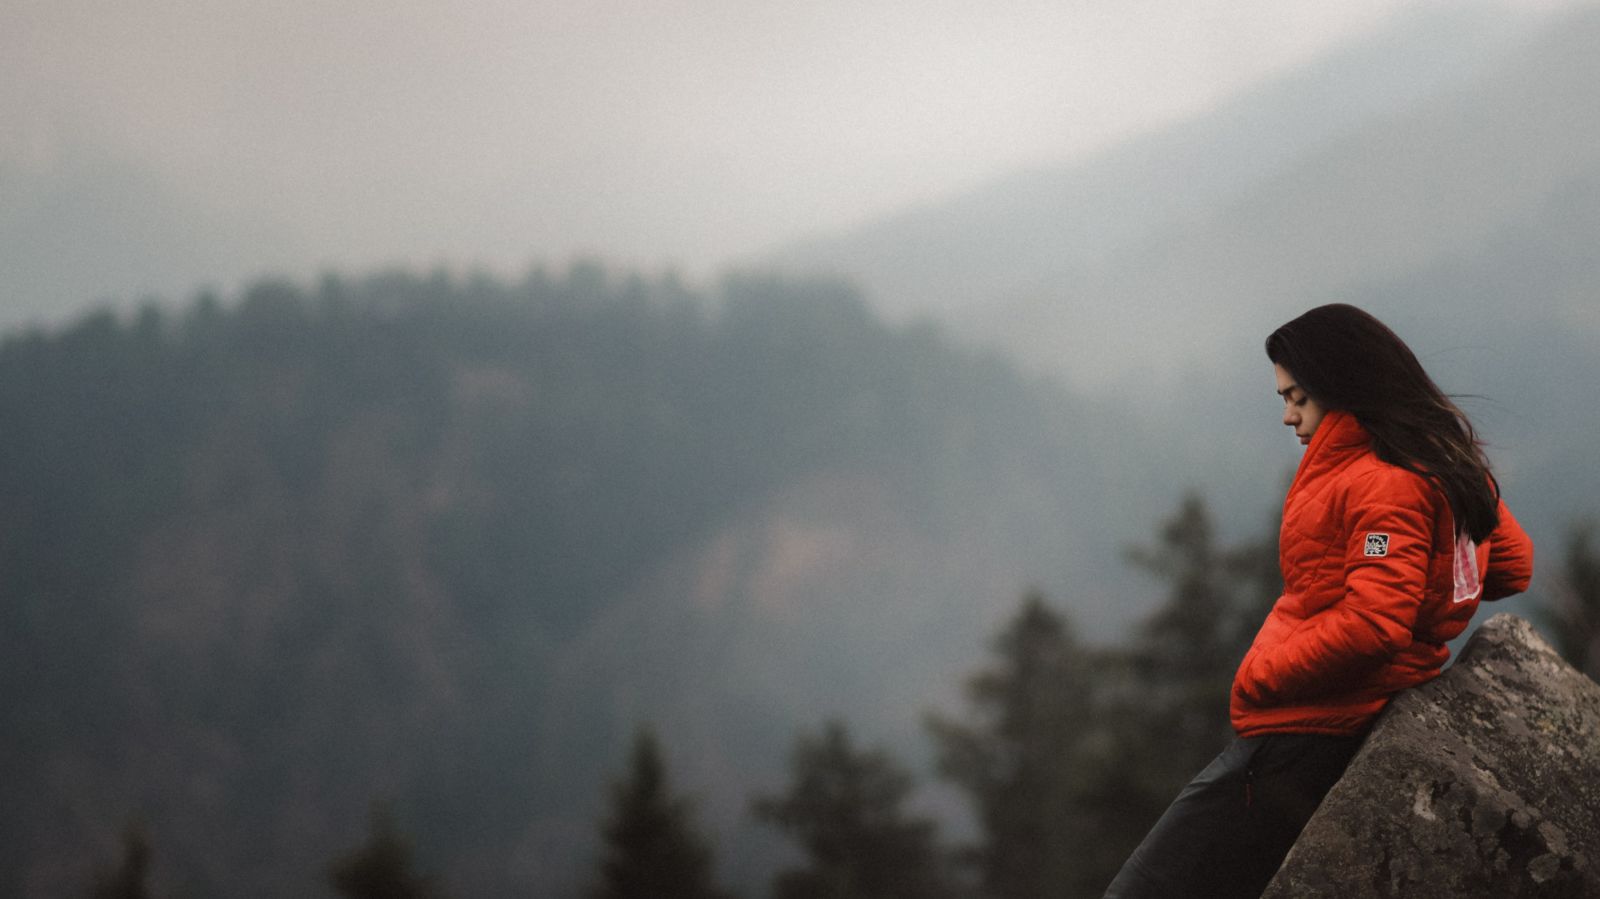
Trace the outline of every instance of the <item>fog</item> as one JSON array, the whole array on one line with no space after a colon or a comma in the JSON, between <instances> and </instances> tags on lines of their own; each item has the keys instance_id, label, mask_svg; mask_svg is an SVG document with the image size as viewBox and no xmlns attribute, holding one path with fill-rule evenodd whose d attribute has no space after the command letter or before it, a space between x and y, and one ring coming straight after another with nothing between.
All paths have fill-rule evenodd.
<instances>
[{"instance_id":1,"label":"fog","mask_svg":"<svg viewBox=\"0 0 1600 899\"><path fill-rule=\"evenodd\" d=\"M450 895L578 895L593 872L609 783L638 727L654 725L717 850L721 876L758 896L795 849L750 816L751 797L779 789L790 739L832 718L910 762L919 780L915 802L957 840L975 833L973 810L933 776L928 717L966 708L964 688L1025 593L1057 609L1082 676L1120 678L1156 610L1196 606L1165 563L1194 549L1230 618L1276 597L1276 514L1301 449L1282 426L1263 335L1313 304L1352 301L1391 324L1480 429L1508 503L1541 549L1533 590L1490 609L1530 613L1576 593L1567 575L1600 504L1592 465L1600 408L1581 401L1600 379L1600 4L1354 2L876 3L343 2L100 4L2 0L0 23L0 590L1 770L28 772L0 783L0 894L80 895L126 823L143 824L155 846L155 895L326 895L327 864L359 841L368 802L388 802ZM1092 819L1115 862L1149 823L1118 793ZM1156 812L1196 766L1145 781ZM1207 737L1174 739L1152 704L1150 740L1205 752ZM1242 650L1211 652L1219 690ZM1118 716L1086 713L1084 735Z\"/></svg>"},{"instance_id":2,"label":"fog","mask_svg":"<svg viewBox=\"0 0 1600 899\"><path fill-rule=\"evenodd\" d=\"M97 300L184 296L202 284L228 289L251 275L445 264L510 271L591 254L613 263L710 277L727 264L793 240L855 226L1026 166L1073 161L1164 123L1194 115L1261 79L1293 69L1339 43L1441 4L1388 0L1313 5L1267 2L1016 3L820 3L799 7L706 0L666 5L580 2L202 3L185 0L133 5L11 0L0 12L0 156L0 233L34 240L26 256L17 251L0 325L53 319ZM1508 19L1552 4L1521 5Z\"/></svg>"}]
</instances>

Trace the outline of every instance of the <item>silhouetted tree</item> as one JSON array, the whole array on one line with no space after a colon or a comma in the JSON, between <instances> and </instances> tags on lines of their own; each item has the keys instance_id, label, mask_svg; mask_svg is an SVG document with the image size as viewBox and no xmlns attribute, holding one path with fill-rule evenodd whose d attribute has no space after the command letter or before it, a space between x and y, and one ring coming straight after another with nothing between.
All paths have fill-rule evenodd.
<instances>
[{"instance_id":1,"label":"silhouetted tree","mask_svg":"<svg viewBox=\"0 0 1600 899\"><path fill-rule=\"evenodd\" d=\"M410 841L401 834L388 811L380 804L375 804L371 812L368 843L331 863L328 872L329 882L340 895L354 899L425 899L439 895L431 881L413 870L413 848Z\"/></svg>"},{"instance_id":2,"label":"silhouetted tree","mask_svg":"<svg viewBox=\"0 0 1600 899\"><path fill-rule=\"evenodd\" d=\"M1275 514L1258 537L1231 547L1220 546L1206 504L1198 495L1185 495L1174 515L1162 523L1154 546L1129 549L1129 561L1165 580L1169 592L1154 612L1140 624L1129 647L1103 655L1095 717L1103 732L1081 763L1094 773L1078 802L1101 826L1085 846L1085 867L1095 872L1097 890L1103 888L1179 790L1224 747L1232 735L1228 705L1233 675L1251 640L1282 587L1277 550L1280 518Z\"/></svg>"},{"instance_id":3,"label":"silhouetted tree","mask_svg":"<svg viewBox=\"0 0 1600 899\"><path fill-rule=\"evenodd\" d=\"M151 861L152 849L148 836L143 827L137 824L130 824L123 833L123 851L121 861L115 869L102 872L96 877L90 896L94 899L148 899L151 895L146 882Z\"/></svg>"},{"instance_id":4,"label":"silhouetted tree","mask_svg":"<svg viewBox=\"0 0 1600 899\"><path fill-rule=\"evenodd\" d=\"M1232 581L1233 591L1230 625L1224 635L1229 657L1236 662L1241 661L1260 626L1283 591L1282 571L1278 551L1282 517L1282 505L1274 505L1262 528L1255 537L1229 547L1223 553L1225 571Z\"/></svg>"},{"instance_id":5,"label":"silhouetted tree","mask_svg":"<svg viewBox=\"0 0 1600 899\"><path fill-rule=\"evenodd\" d=\"M1540 617L1549 630L1559 652L1568 662L1591 678L1600 680L1600 552L1594 545L1597 529L1591 520L1574 526L1568 531L1560 581L1556 584L1554 601L1541 611Z\"/></svg>"},{"instance_id":6,"label":"silhouetted tree","mask_svg":"<svg viewBox=\"0 0 1600 899\"><path fill-rule=\"evenodd\" d=\"M1182 785L1225 744L1229 735L1228 696L1233 673L1265 611L1280 592L1276 530L1234 547L1220 547L1204 501L1190 494L1161 528L1154 546L1130 549L1128 560L1165 580L1170 591L1125 647L1096 650L1076 643L1066 620L1036 594L1025 597L1021 610L996 642L997 663L968 683L977 720L963 725L936 718L930 724L939 747L941 772L970 793L983 827L983 841L974 852L986 894L1006 898L1097 896Z\"/></svg>"},{"instance_id":7,"label":"silhouetted tree","mask_svg":"<svg viewBox=\"0 0 1600 899\"><path fill-rule=\"evenodd\" d=\"M1082 862L1086 843L1094 840L1097 825L1079 800L1093 786L1089 770L1079 764L1093 745L1095 688L1091 680L1092 657L1075 640L1064 617L1049 607L1041 594L1029 593L1016 616L995 642L995 664L971 677L966 688L973 707L971 721L962 724L935 715L928 722L938 748L939 772L970 794L982 829L982 840L972 853L986 894L1005 899L1091 895L1104 885Z\"/></svg>"},{"instance_id":8,"label":"silhouetted tree","mask_svg":"<svg viewBox=\"0 0 1600 899\"><path fill-rule=\"evenodd\" d=\"M759 798L752 805L757 816L787 832L807 854L808 866L780 872L773 882L774 899L935 899L956 894L947 860L936 841L936 825L929 819L908 815L903 806L913 786L911 777L883 750L856 750L843 723L835 721L827 723L820 734L799 736L790 762L793 780L786 794Z\"/></svg>"},{"instance_id":9,"label":"silhouetted tree","mask_svg":"<svg viewBox=\"0 0 1600 899\"><path fill-rule=\"evenodd\" d=\"M585 894L591 899L650 899L669 896L678 899L724 899L728 894L714 885L711 849L693 826L689 801L671 795L658 741L650 729L640 729L635 738L628 777L613 786L610 815L601 827L604 842L597 881Z\"/></svg>"},{"instance_id":10,"label":"silhouetted tree","mask_svg":"<svg viewBox=\"0 0 1600 899\"><path fill-rule=\"evenodd\" d=\"M1138 703L1148 713L1153 729L1165 736L1158 748L1170 748L1174 776L1185 780L1224 746L1232 733L1227 713L1231 683L1248 638L1255 628L1240 621L1243 591L1231 555L1218 546L1209 512L1199 495L1185 495L1176 513L1162 524L1156 546L1129 549L1129 561L1167 581L1170 590L1164 602L1141 624L1131 650L1142 684Z\"/></svg>"}]
</instances>

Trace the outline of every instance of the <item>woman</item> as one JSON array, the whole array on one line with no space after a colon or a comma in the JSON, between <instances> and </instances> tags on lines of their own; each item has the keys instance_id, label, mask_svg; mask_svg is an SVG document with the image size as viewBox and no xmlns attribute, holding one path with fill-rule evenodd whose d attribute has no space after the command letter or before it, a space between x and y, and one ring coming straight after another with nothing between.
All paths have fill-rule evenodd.
<instances>
[{"instance_id":1,"label":"woman","mask_svg":"<svg viewBox=\"0 0 1600 899\"><path fill-rule=\"evenodd\" d=\"M1377 715L1396 693L1437 677L1448 657L1446 642L1463 632L1479 603L1524 591L1532 573L1532 545L1499 498L1499 491L1470 422L1430 379L1404 342L1375 318L1353 306L1338 304L1313 309L1278 329L1265 342L1285 408L1283 420L1307 447L1285 500L1279 552L1284 588L1237 671L1232 690L1231 718L1237 737L1178 797L1113 880L1106 897L1258 897L1312 813L1341 774Z\"/></svg>"}]
</instances>

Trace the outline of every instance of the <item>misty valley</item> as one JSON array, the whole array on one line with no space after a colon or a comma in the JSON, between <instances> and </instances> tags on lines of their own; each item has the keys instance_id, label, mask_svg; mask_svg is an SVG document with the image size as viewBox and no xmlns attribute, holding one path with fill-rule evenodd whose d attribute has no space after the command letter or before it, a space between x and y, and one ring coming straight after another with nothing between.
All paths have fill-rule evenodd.
<instances>
[{"instance_id":1,"label":"misty valley","mask_svg":"<svg viewBox=\"0 0 1600 899\"><path fill-rule=\"evenodd\" d=\"M0 771L0 896L623 896L642 856L661 853L683 897L1096 896L1174 793L1227 740L1227 683L1277 589L1278 510L1302 450L1286 438L1262 339L1311 305L1353 302L1392 325L1479 429L1506 497L1539 549L1532 589L1498 606L1530 617L1576 667L1600 676L1600 405L1600 219L1600 11L1576 7L1509 28L1494 10L1427 10L1233 96L1206 114L1130 138L1087 160L1030 168L852 229L775 247L710 285L591 260L511 276L445 268L258 278L172 302L124 300L47 325L7 327L0 347ZM278 264L293 218L205 215L133 168L17 167L0 158L0 267L9 315L104 293L107 284L191 284Z\"/></svg>"}]
</instances>

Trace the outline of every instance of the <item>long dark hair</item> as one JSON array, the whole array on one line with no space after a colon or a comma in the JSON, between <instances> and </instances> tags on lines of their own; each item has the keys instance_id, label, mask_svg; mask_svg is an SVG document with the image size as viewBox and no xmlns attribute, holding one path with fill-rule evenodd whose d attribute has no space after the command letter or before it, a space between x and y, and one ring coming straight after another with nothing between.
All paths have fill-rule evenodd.
<instances>
[{"instance_id":1,"label":"long dark hair","mask_svg":"<svg viewBox=\"0 0 1600 899\"><path fill-rule=\"evenodd\" d=\"M1265 341L1268 358L1288 372L1299 387L1325 409L1350 412L1369 433L1374 452L1380 459L1428 478L1446 495L1456 522L1475 541L1483 541L1498 523L1499 490L1471 422L1428 376L1410 349L1393 331L1365 311L1344 303L1316 307L1274 331Z\"/></svg>"}]
</instances>

